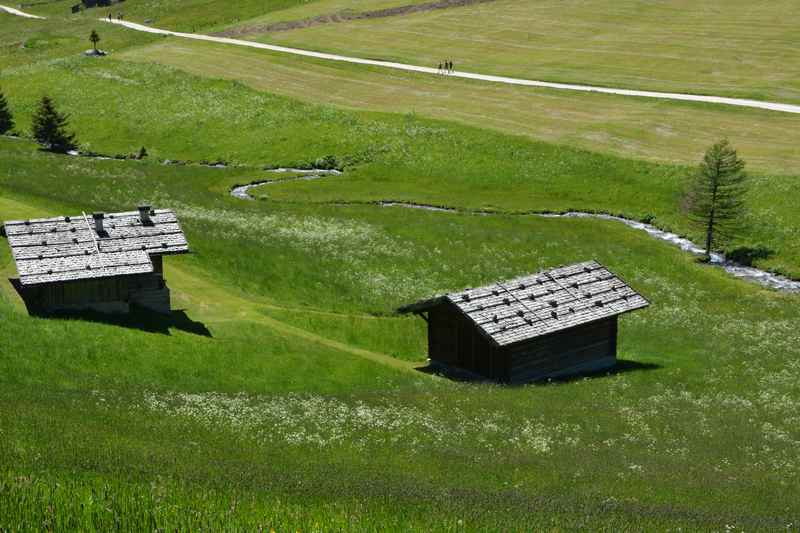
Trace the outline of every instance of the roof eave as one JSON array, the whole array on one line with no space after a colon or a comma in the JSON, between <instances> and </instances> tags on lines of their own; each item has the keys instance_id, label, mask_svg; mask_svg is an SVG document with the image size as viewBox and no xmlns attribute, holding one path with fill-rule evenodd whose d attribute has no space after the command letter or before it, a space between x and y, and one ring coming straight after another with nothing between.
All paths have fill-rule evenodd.
<instances>
[{"instance_id":1,"label":"roof eave","mask_svg":"<svg viewBox=\"0 0 800 533\"><path fill-rule=\"evenodd\" d=\"M418 313L428 311L446 302L448 297L441 295L435 297L420 301L400 307L396 311L400 314Z\"/></svg>"}]
</instances>

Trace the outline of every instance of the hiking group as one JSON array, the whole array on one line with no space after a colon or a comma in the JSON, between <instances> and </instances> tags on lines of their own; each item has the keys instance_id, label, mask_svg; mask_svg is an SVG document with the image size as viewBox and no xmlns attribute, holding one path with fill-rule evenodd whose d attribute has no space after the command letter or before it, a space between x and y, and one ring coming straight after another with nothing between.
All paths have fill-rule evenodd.
<instances>
[{"instance_id":1,"label":"hiking group","mask_svg":"<svg viewBox=\"0 0 800 533\"><path fill-rule=\"evenodd\" d=\"M439 63L438 68L438 74L449 74L454 72L454 66L453 62L449 60L445 60L443 63Z\"/></svg>"}]
</instances>

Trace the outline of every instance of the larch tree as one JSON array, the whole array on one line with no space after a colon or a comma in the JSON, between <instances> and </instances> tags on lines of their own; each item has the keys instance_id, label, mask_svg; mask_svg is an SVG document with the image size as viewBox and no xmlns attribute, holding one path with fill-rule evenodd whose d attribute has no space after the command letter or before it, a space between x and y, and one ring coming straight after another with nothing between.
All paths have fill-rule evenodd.
<instances>
[{"instance_id":1,"label":"larch tree","mask_svg":"<svg viewBox=\"0 0 800 533\"><path fill-rule=\"evenodd\" d=\"M44 148L51 151L59 153L66 153L77 148L74 134L66 132L67 126L67 116L60 113L56 110L52 101L49 97L44 96L41 100L37 109L33 116L32 131L34 139Z\"/></svg>"},{"instance_id":2,"label":"larch tree","mask_svg":"<svg viewBox=\"0 0 800 533\"><path fill-rule=\"evenodd\" d=\"M8 106L7 100L2 92L0 92L0 134L6 134L12 131L15 125L12 114Z\"/></svg>"},{"instance_id":3,"label":"larch tree","mask_svg":"<svg viewBox=\"0 0 800 533\"><path fill-rule=\"evenodd\" d=\"M705 233L705 251L708 258L715 248L728 242L740 232L744 224L745 206L744 197L747 191L747 177L744 172L745 162L739 158L736 151L727 140L722 140L710 147L692 178L684 198L684 205L689 218L693 225Z\"/></svg>"}]
</instances>

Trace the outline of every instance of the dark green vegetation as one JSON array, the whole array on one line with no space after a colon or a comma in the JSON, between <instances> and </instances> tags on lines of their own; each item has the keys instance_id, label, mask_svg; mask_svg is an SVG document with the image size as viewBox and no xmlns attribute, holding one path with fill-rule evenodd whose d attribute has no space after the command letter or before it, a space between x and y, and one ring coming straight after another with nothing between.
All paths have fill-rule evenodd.
<instances>
[{"instance_id":1,"label":"dark green vegetation","mask_svg":"<svg viewBox=\"0 0 800 533\"><path fill-rule=\"evenodd\" d=\"M65 43L46 46L26 65L16 48L1 56L6 65L0 77L21 131L28 131L36 102L45 92L56 98L87 150L131 154L144 144L151 155L143 161L99 161L40 152L30 140L0 139L0 219L130 208L143 199L177 210L195 255L165 260L177 314L166 323L139 316L110 323L95 315L78 320L28 318L8 283L0 283L0 528L108 529L291 528L306 530L722 530L728 525L750 531L784 529L798 523L800 372L798 299L744 283L648 236L611 222L516 217L509 212L575 209L611 211L689 232L679 210L680 186L691 169L610 157L408 115L360 113L308 105L251 90L239 84L192 77L164 67L55 56L55 50L85 48L85 27L75 34L46 26ZM620 373L556 384L515 388L452 382L417 371L426 353L423 321L393 314L393 309L418 297L590 258L603 262L651 300L651 309L621 320ZM795 177L756 175L752 177L750 228L733 246L766 247L775 253L760 264L800 274ZM301 165L331 154L348 167L343 177L265 186L266 201L246 202L228 196L230 186L271 177L262 165ZM498 216L459 215L367 205L382 198L492 209ZM224 160L244 166L224 169L159 164L160 159ZM0 269L5 279L14 272L8 248L0 241ZM116 48L128 36L108 27L103 48Z\"/></svg>"},{"instance_id":2,"label":"dark green vegetation","mask_svg":"<svg viewBox=\"0 0 800 533\"><path fill-rule=\"evenodd\" d=\"M744 201L747 191L747 179L744 173L745 162L739 158L736 151L726 139L710 147L692 180L685 198L687 210L691 219L698 228L705 231L705 252L708 257L720 244L732 241L741 230L746 207Z\"/></svg>"},{"instance_id":3,"label":"dark green vegetation","mask_svg":"<svg viewBox=\"0 0 800 533\"><path fill-rule=\"evenodd\" d=\"M32 124L31 128L33 137L39 145L46 149L56 153L64 154L77 148L76 140L74 134L67 131L68 125L68 121L66 115L57 111L53 102L49 97L43 96L37 109L32 118Z\"/></svg>"},{"instance_id":4,"label":"dark green vegetation","mask_svg":"<svg viewBox=\"0 0 800 533\"><path fill-rule=\"evenodd\" d=\"M6 134L12 131L15 125L12 113L8 106L8 104L4 94L0 91L0 134Z\"/></svg>"}]
</instances>

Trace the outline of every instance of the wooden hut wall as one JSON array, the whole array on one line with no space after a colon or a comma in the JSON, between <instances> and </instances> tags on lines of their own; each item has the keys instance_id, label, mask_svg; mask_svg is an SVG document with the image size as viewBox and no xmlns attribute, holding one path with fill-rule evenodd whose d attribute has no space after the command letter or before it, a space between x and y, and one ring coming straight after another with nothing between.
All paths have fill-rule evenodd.
<instances>
[{"instance_id":1,"label":"wooden hut wall","mask_svg":"<svg viewBox=\"0 0 800 533\"><path fill-rule=\"evenodd\" d=\"M459 367L495 380L504 381L508 380L508 360L506 354L480 333L473 323L452 305L444 304L430 310L428 317L428 324L429 356L431 360L445 364L449 366Z\"/></svg>"},{"instance_id":2,"label":"wooden hut wall","mask_svg":"<svg viewBox=\"0 0 800 533\"><path fill-rule=\"evenodd\" d=\"M528 381L561 375L578 371L587 371L612 366L616 361L618 317L614 317L526 341L506 348L510 361L510 380L517 382Z\"/></svg>"},{"instance_id":3,"label":"wooden hut wall","mask_svg":"<svg viewBox=\"0 0 800 533\"><path fill-rule=\"evenodd\" d=\"M89 303L126 301L129 290L129 285L127 276L117 278L103 278L79 280L60 283L53 283L42 286L39 291L39 301L44 309L54 309L79 306Z\"/></svg>"}]
</instances>

